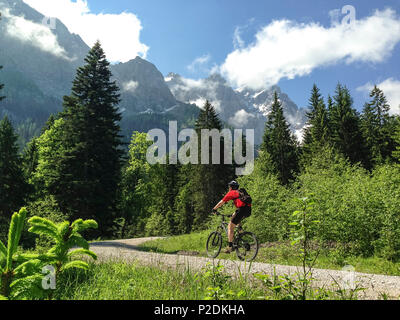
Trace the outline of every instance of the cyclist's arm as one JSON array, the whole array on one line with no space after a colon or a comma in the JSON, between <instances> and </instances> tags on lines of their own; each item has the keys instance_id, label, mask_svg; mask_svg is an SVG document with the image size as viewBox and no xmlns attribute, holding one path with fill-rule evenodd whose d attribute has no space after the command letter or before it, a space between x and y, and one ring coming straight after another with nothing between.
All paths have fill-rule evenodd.
<instances>
[{"instance_id":1,"label":"cyclist's arm","mask_svg":"<svg viewBox=\"0 0 400 320\"><path fill-rule=\"evenodd\" d=\"M221 207L226 203L224 200L222 200L212 209L215 210L216 210Z\"/></svg>"}]
</instances>

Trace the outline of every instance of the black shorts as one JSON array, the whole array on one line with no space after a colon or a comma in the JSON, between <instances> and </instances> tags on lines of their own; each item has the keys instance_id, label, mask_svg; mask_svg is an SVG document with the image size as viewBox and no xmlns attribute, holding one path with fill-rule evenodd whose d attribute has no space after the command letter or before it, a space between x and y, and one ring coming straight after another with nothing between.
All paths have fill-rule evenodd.
<instances>
[{"instance_id":1,"label":"black shorts","mask_svg":"<svg viewBox=\"0 0 400 320\"><path fill-rule=\"evenodd\" d=\"M251 214L251 207L249 206L245 206L237 209L231 219L231 222L236 225L240 223L243 219L249 217Z\"/></svg>"}]
</instances>

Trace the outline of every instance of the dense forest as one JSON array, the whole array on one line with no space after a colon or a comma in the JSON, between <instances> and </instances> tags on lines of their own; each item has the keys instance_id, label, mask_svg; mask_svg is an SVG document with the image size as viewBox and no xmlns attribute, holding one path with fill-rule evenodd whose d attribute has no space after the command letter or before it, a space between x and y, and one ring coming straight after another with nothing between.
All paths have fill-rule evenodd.
<instances>
[{"instance_id":1,"label":"dense forest","mask_svg":"<svg viewBox=\"0 0 400 320\"><path fill-rule=\"evenodd\" d=\"M120 99L118 86L111 79L109 64L100 43L96 43L85 59L86 64L78 69L70 94L64 97L63 111L50 117L38 136L30 140L21 154L18 144L18 134L8 118L3 118L0 123L0 239L5 240L11 214L25 205L29 216L45 217L55 222L80 218L97 220L99 228L94 231L86 231L85 235L91 239L130 238L151 235L179 235L209 228L211 219L211 210L227 191L227 183L235 178L253 197L253 212L246 222L246 228L256 233L262 242L285 240L289 237L288 223L296 205L295 199L312 195L316 204L315 209L321 224L311 235L314 239L340 246L356 254L370 255L377 254L389 259L399 259L400 253L400 119L390 113L390 107L382 90L375 86L360 113L353 104L351 93L345 85L338 83L332 96L323 97L316 85L311 89L307 124L301 144L295 139L284 116L279 97L277 93L266 122L262 145L258 149L254 172L248 176L236 177L234 165L192 164L149 164L146 159L147 149L152 143L139 128L133 132L129 146L124 145L119 122L124 121L118 110ZM198 132L204 129L223 130L224 126L212 105L207 102L198 115L193 128ZM35 238L25 238L22 242L26 249L35 245Z\"/></svg>"}]
</instances>

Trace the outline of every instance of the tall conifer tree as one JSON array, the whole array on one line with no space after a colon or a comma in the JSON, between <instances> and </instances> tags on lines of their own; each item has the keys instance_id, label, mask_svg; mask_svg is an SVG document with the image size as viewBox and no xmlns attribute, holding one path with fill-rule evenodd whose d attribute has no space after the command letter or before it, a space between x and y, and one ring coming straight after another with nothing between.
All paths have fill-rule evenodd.
<instances>
[{"instance_id":1,"label":"tall conifer tree","mask_svg":"<svg viewBox=\"0 0 400 320\"><path fill-rule=\"evenodd\" d=\"M27 188L22 170L21 159L19 155L19 148L17 142L18 138L11 123L7 117L5 117L0 122L0 215L3 217L9 217L24 204Z\"/></svg>"},{"instance_id":2,"label":"tall conifer tree","mask_svg":"<svg viewBox=\"0 0 400 320\"><path fill-rule=\"evenodd\" d=\"M213 106L207 101L199 114L195 127L198 137L198 148L199 164L195 165L192 164L182 167L181 171L188 175L188 179L185 183L184 188L190 188L189 192L182 190L181 195L186 194L184 200L188 205L181 204L180 206L184 212L178 214L179 218L178 225L186 225L185 229L188 230L187 223L193 223L193 229L200 229L204 227L209 219L212 208L222 197L227 190L227 183L235 178L234 166L230 164L224 164L224 154L223 139L219 140L220 146L220 164L212 164L212 154L217 151L212 149L212 142L210 137L208 148L209 156L209 164L201 164L201 130L206 129L211 130L215 129L220 132L223 128L222 124ZM185 211L189 208L189 212Z\"/></svg>"},{"instance_id":3,"label":"tall conifer tree","mask_svg":"<svg viewBox=\"0 0 400 320\"><path fill-rule=\"evenodd\" d=\"M330 141L328 111L326 107L323 99L317 86L314 83L312 90L311 96L309 100L309 106L310 110L307 114L308 121L307 122L307 126L304 132L303 139L303 152L304 158L309 159L315 154L318 153L321 147L328 145Z\"/></svg>"},{"instance_id":4,"label":"tall conifer tree","mask_svg":"<svg viewBox=\"0 0 400 320\"><path fill-rule=\"evenodd\" d=\"M360 118L357 112L353 107L353 100L348 89L340 84L338 84L336 88L335 95L333 98L333 102L330 106L329 118L332 130L332 141L335 148L353 163L360 162L365 165L366 163L366 158L365 145L361 130Z\"/></svg>"},{"instance_id":5,"label":"tall conifer tree","mask_svg":"<svg viewBox=\"0 0 400 320\"><path fill-rule=\"evenodd\" d=\"M4 84L0 83L0 101L1 101L6 97L4 96L1 95L1 91L4 87ZM4 67L0 65L0 70Z\"/></svg>"},{"instance_id":6,"label":"tall conifer tree","mask_svg":"<svg viewBox=\"0 0 400 320\"><path fill-rule=\"evenodd\" d=\"M122 151L120 147L122 143L121 140L119 123L121 116L118 111L119 95L116 83L111 81L111 73L109 69L109 64L99 42L97 42L90 51L85 59L86 65L78 69L73 85L71 96L64 96L64 110L61 114L63 121L61 126L62 134L62 150L58 164L56 177L53 181L53 190L62 210L70 214L72 219L79 217L96 219L99 224L99 231L102 235L106 235L115 217L117 187L120 179L121 159Z\"/></svg>"},{"instance_id":7,"label":"tall conifer tree","mask_svg":"<svg viewBox=\"0 0 400 320\"><path fill-rule=\"evenodd\" d=\"M286 184L294 178L294 174L298 171L298 153L296 140L290 131L289 125L284 117L282 105L278 98L278 96L275 91L271 112L269 113L265 128L261 150L262 152L266 152L270 156L270 160L274 166L273 171L278 174L279 179L282 184Z\"/></svg>"},{"instance_id":8,"label":"tall conifer tree","mask_svg":"<svg viewBox=\"0 0 400 320\"><path fill-rule=\"evenodd\" d=\"M394 149L394 143L393 139L394 131L394 118L389 115L390 107L382 90L381 90L375 85L370 94L372 100L364 105L362 116L362 129L367 148L369 167L373 167L375 165L383 162L386 158L391 157L391 154Z\"/></svg>"}]
</instances>

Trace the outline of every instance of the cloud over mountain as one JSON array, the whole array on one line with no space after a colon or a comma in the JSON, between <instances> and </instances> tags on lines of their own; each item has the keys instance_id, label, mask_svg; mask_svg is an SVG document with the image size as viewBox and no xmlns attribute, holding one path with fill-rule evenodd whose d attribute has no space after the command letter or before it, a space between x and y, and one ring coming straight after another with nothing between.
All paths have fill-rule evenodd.
<instances>
[{"instance_id":1,"label":"cloud over mountain","mask_svg":"<svg viewBox=\"0 0 400 320\"><path fill-rule=\"evenodd\" d=\"M8 36L18 39L22 42L26 42L44 51L65 59L68 60L70 59L67 54L64 48L58 43L57 36L51 32L49 28L42 24L36 23L25 19L24 16L16 16L11 14L9 8L5 8L3 11L3 16L7 19L7 23L5 27L5 31Z\"/></svg>"},{"instance_id":2,"label":"cloud over mountain","mask_svg":"<svg viewBox=\"0 0 400 320\"><path fill-rule=\"evenodd\" d=\"M83 40L91 47L97 40L100 40L109 60L116 62L126 62L138 56L145 58L149 47L140 41L140 33L142 29L141 23L138 17L133 13L123 12L119 14L96 14L91 11L86 0L78 0L74 2L71 0L24 0L28 5L49 17L55 17L61 20L68 28L70 32L80 35Z\"/></svg>"},{"instance_id":3,"label":"cloud over mountain","mask_svg":"<svg viewBox=\"0 0 400 320\"><path fill-rule=\"evenodd\" d=\"M377 10L370 16L356 21L351 24L340 24L336 23L327 28L318 23L298 23L287 20L277 20L264 27L256 34L254 42L246 46L235 37L235 50L229 54L224 62L220 67L220 72L234 85L238 87L245 86L255 89L264 88L276 84L283 78L292 79L310 74L313 70L319 67L340 63L368 62L377 63L381 62L391 54L395 46L400 40L400 20L395 11L389 8L381 11Z\"/></svg>"}]
</instances>

